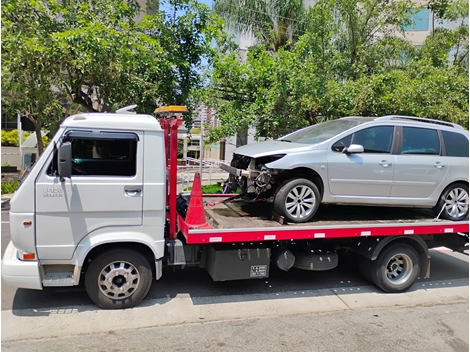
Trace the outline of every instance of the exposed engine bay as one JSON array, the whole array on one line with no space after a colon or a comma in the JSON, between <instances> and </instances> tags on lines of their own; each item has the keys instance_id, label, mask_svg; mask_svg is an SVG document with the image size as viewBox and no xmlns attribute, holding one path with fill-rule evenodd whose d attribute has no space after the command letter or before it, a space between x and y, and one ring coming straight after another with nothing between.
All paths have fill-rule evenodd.
<instances>
[{"instance_id":1,"label":"exposed engine bay","mask_svg":"<svg viewBox=\"0 0 470 352\"><path fill-rule=\"evenodd\" d=\"M238 182L238 183L242 191L242 195L247 195L250 197L256 197L262 194L265 198L271 196L277 184L277 177L283 170L270 168L265 165L280 159L285 156L285 154L266 156L255 158L250 157L239 154L234 154L231 163L230 168L221 167L230 173L230 182Z\"/></svg>"}]
</instances>

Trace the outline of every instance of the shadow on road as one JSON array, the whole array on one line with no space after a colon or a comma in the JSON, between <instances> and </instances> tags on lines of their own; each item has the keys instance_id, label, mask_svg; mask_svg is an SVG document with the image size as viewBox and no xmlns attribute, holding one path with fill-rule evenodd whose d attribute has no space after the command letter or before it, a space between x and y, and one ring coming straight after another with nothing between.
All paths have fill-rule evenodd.
<instances>
[{"instance_id":1,"label":"shadow on road","mask_svg":"<svg viewBox=\"0 0 470 352\"><path fill-rule=\"evenodd\" d=\"M270 277L265 279L218 282L214 282L204 269L189 267L184 269L165 267L162 279L153 283L150 291L144 301L140 303L140 307L164 304L172 300L178 295L185 294L190 296L194 305L225 303L274 299L282 299L300 297L312 297L330 295L368 293L372 292L383 293L378 289L367 282L358 272L358 268L354 257L350 255L342 255L338 268L325 272L310 272L293 268L288 272L284 272L275 267L271 268ZM84 286L66 288L47 288L42 291L19 289L14 293L12 309L14 316L47 316L53 314L63 314L99 310L88 297ZM431 279L420 278L409 291L411 292L423 289L428 290L446 287L468 286L469 270L468 262L462 254L444 253L432 250ZM2 306L6 301L2 297Z\"/></svg>"}]
</instances>

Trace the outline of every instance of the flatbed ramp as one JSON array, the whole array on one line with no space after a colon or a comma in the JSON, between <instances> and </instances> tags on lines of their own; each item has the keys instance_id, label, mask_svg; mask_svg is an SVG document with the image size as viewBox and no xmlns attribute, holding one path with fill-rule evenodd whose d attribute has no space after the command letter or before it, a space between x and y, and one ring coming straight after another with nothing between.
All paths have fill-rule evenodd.
<instances>
[{"instance_id":1,"label":"flatbed ramp","mask_svg":"<svg viewBox=\"0 0 470 352\"><path fill-rule=\"evenodd\" d=\"M466 234L469 230L469 221L454 222L446 220L436 219L433 213L430 209L329 205L323 203L312 221L301 224L285 223L282 218L272 213L272 204L264 201L248 202L244 200L219 197L204 197L204 209L207 221L212 228L200 229L188 225L180 218L180 228L188 244L289 240L380 236L401 235L445 234L462 232Z\"/></svg>"}]
</instances>

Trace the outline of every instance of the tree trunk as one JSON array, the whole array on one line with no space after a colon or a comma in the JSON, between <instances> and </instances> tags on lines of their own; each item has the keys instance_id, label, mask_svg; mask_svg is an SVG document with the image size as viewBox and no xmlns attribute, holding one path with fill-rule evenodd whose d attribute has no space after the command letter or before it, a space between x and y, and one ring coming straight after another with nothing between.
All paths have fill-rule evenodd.
<instances>
[{"instance_id":1,"label":"tree trunk","mask_svg":"<svg viewBox=\"0 0 470 352\"><path fill-rule=\"evenodd\" d=\"M42 140L41 127L38 122L34 119L33 122L36 134L37 142L38 153L38 157L43 153L44 149L43 141Z\"/></svg>"},{"instance_id":2,"label":"tree trunk","mask_svg":"<svg viewBox=\"0 0 470 352\"><path fill-rule=\"evenodd\" d=\"M44 150L44 146L42 141L41 128L40 124L38 122L35 118L28 114L26 113L21 114L33 123L36 135L37 140L38 156L38 157L42 154Z\"/></svg>"}]
</instances>

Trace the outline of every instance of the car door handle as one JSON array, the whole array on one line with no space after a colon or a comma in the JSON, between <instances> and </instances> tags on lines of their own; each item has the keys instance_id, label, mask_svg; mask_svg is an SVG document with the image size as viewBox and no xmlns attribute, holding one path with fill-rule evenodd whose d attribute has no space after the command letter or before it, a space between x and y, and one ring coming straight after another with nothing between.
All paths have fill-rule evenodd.
<instances>
[{"instance_id":1,"label":"car door handle","mask_svg":"<svg viewBox=\"0 0 470 352\"><path fill-rule=\"evenodd\" d=\"M127 189L125 190L125 194L129 196L134 196L141 193L142 191L142 189L138 188L134 189Z\"/></svg>"},{"instance_id":2,"label":"car door handle","mask_svg":"<svg viewBox=\"0 0 470 352\"><path fill-rule=\"evenodd\" d=\"M380 163L380 165L384 166L382 167L387 167L391 166L391 162L384 160L383 159Z\"/></svg>"},{"instance_id":3,"label":"car door handle","mask_svg":"<svg viewBox=\"0 0 470 352\"><path fill-rule=\"evenodd\" d=\"M436 162L434 165L436 168L441 169L445 166L440 163L441 162Z\"/></svg>"}]
</instances>

